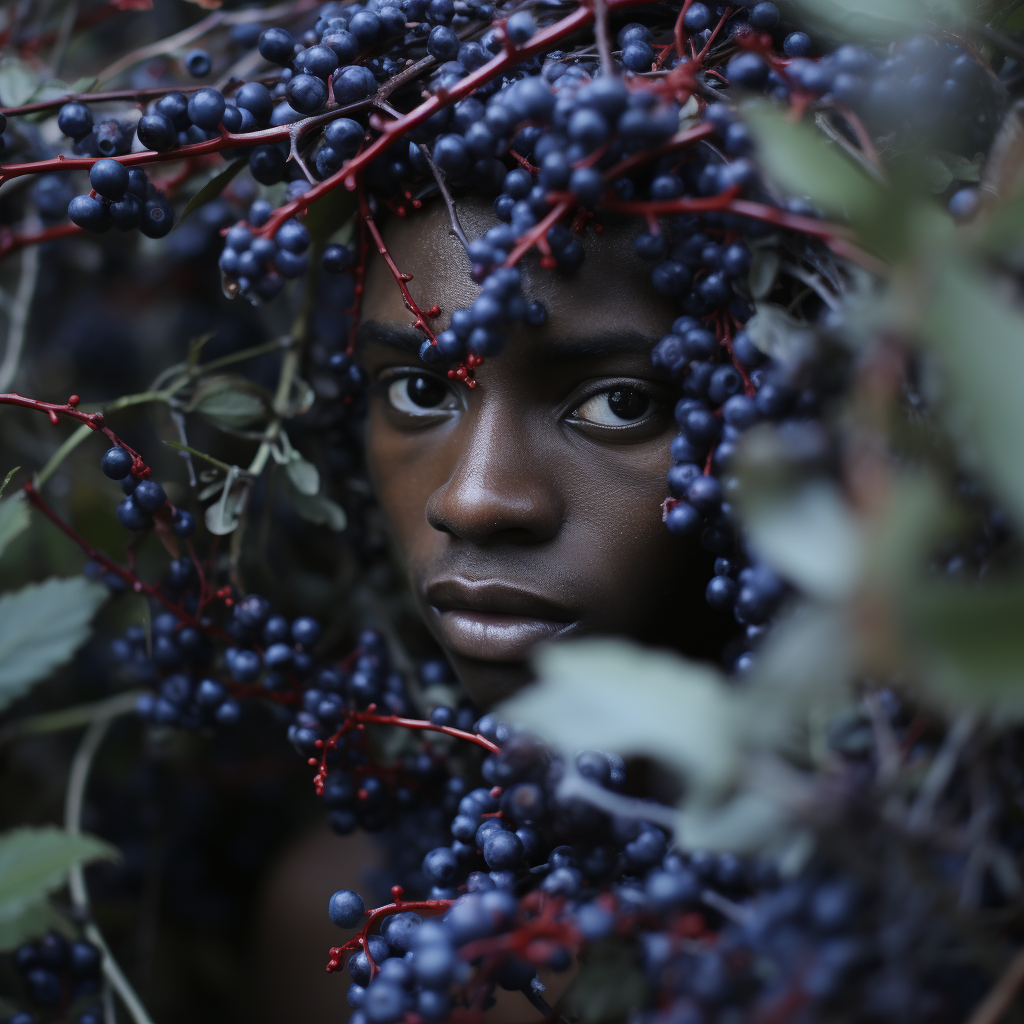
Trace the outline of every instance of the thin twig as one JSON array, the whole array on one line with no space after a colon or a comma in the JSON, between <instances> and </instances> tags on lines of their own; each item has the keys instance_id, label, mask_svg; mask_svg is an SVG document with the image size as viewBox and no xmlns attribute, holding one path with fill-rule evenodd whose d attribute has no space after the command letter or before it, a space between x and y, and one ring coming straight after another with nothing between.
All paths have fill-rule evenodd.
<instances>
[{"instance_id":1,"label":"thin twig","mask_svg":"<svg viewBox=\"0 0 1024 1024\"><path fill-rule=\"evenodd\" d=\"M604 74L613 76L618 74L618 69L612 56L612 51L608 31L608 14L605 0L593 0L595 24L595 37L597 49L600 56L601 67Z\"/></svg>"},{"instance_id":2,"label":"thin twig","mask_svg":"<svg viewBox=\"0 0 1024 1024\"><path fill-rule=\"evenodd\" d=\"M972 735L976 724L976 718L971 714L964 714L956 719L943 744L936 754L919 792L918 797L908 816L907 829L912 833L918 833L924 830L930 820L935 804L951 778L962 750Z\"/></svg>"},{"instance_id":3,"label":"thin twig","mask_svg":"<svg viewBox=\"0 0 1024 1024\"><path fill-rule=\"evenodd\" d=\"M825 111L818 111L815 115L815 123L824 134L843 149L868 175L881 184L887 184L873 149L870 154L854 145L832 124Z\"/></svg>"},{"instance_id":4,"label":"thin twig","mask_svg":"<svg viewBox=\"0 0 1024 1024\"><path fill-rule=\"evenodd\" d=\"M971 1015L967 1024L996 1024L1011 1006L1020 990L1024 985L1024 949L1021 949L1011 961L1004 973L982 1002Z\"/></svg>"},{"instance_id":5,"label":"thin twig","mask_svg":"<svg viewBox=\"0 0 1024 1024\"><path fill-rule=\"evenodd\" d=\"M650 801L627 796L609 791L592 782L572 769L568 769L558 786L558 795L560 799L576 798L614 816L636 820L646 821L674 831L678 825L677 812L672 808Z\"/></svg>"},{"instance_id":6,"label":"thin twig","mask_svg":"<svg viewBox=\"0 0 1024 1024\"><path fill-rule=\"evenodd\" d=\"M222 10L214 12L194 25L171 36L139 48L119 59L100 72L97 78L97 85L109 81L138 63L179 50L200 38L221 25L233 25L264 21L272 23L286 17L293 19L313 9L316 5L317 0L299 0L299 3L288 3L261 9L257 8L228 12Z\"/></svg>"},{"instance_id":7,"label":"thin twig","mask_svg":"<svg viewBox=\"0 0 1024 1024\"><path fill-rule=\"evenodd\" d=\"M829 291L824 280L814 273L806 270L793 263L783 262L780 267L782 271L803 283L815 293L830 310L837 311L841 309L841 304L836 296Z\"/></svg>"},{"instance_id":8,"label":"thin twig","mask_svg":"<svg viewBox=\"0 0 1024 1024\"><path fill-rule=\"evenodd\" d=\"M181 412L171 409L170 415L178 433L182 447L181 451L181 455L185 462L187 467L189 478L189 485L194 489L197 485L197 481L191 453L188 449L188 443L186 431L185 417Z\"/></svg>"},{"instance_id":9,"label":"thin twig","mask_svg":"<svg viewBox=\"0 0 1024 1024\"><path fill-rule=\"evenodd\" d=\"M95 755L114 717L125 712L121 711L95 719L84 735L72 761L65 801L65 829L69 834L78 835L81 830L81 816L87 782ZM123 1002L136 1024L153 1024L152 1019L112 954L101 932L92 920L88 918L85 930L86 937L101 950L103 973ZM69 891L73 907L87 918L90 914L89 898L82 865L77 863L69 871Z\"/></svg>"},{"instance_id":10,"label":"thin twig","mask_svg":"<svg viewBox=\"0 0 1024 1024\"><path fill-rule=\"evenodd\" d=\"M58 710L24 717L9 723L0 730L0 747L17 739L75 728L99 720L126 713L133 709L138 698L144 691L132 690L101 700Z\"/></svg>"},{"instance_id":11,"label":"thin twig","mask_svg":"<svg viewBox=\"0 0 1024 1024\"><path fill-rule=\"evenodd\" d=\"M421 154L428 165L448 210L450 222L450 233L457 238L468 253L469 241L459 221L454 200L444 180L444 176L430 154L428 147L423 144L417 144Z\"/></svg>"},{"instance_id":12,"label":"thin twig","mask_svg":"<svg viewBox=\"0 0 1024 1024\"><path fill-rule=\"evenodd\" d=\"M0 392L6 391L13 382L17 374L39 270L39 250L37 246L26 246L22 252L21 267L18 287L10 313L4 356L0 366Z\"/></svg>"}]
</instances>

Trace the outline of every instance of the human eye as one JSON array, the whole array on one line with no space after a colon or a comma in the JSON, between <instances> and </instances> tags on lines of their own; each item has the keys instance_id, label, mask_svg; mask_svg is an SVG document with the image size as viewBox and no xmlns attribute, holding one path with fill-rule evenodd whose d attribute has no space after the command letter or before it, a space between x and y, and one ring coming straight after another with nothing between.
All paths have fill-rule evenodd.
<instances>
[{"instance_id":1,"label":"human eye","mask_svg":"<svg viewBox=\"0 0 1024 1024\"><path fill-rule=\"evenodd\" d=\"M624 385L593 395L580 404L573 412L573 418L592 425L610 427L619 427L632 425L649 417L654 405L652 397L638 388Z\"/></svg>"},{"instance_id":2,"label":"human eye","mask_svg":"<svg viewBox=\"0 0 1024 1024\"><path fill-rule=\"evenodd\" d=\"M648 381L635 379L611 380L594 380L566 402L565 422L574 429L590 435L596 440L614 443L639 443L660 434L671 419L672 399L666 390Z\"/></svg>"},{"instance_id":3,"label":"human eye","mask_svg":"<svg viewBox=\"0 0 1024 1024\"><path fill-rule=\"evenodd\" d=\"M387 380L383 382L387 402L391 409L404 416L424 418L434 416L459 409L461 405L456 394L451 386L434 375L415 371L394 374Z\"/></svg>"}]
</instances>

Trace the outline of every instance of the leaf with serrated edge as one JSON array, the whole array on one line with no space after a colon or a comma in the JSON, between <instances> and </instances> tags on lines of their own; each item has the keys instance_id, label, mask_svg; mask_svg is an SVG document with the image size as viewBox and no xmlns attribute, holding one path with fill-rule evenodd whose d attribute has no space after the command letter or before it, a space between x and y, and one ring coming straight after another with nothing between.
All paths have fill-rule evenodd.
<instances>
[{"instance_id":1,"label":"leaf with serrated edge","mask_svg":"<svg viewBox=\"0 0 1024 1024\"><path fill-rule=\"evenodd\" d=\"M28 527L30 519L28 506L22 494L16 494L6 499L0 500L0 555L2 555L7 546L15 539Z\"/></svg>"},{"instance_id":2,"label":"leaf with serrated edge","mask_svg":"<svg viewBox=\"0 0 1024 1024\"><path fill-rule=\"evenodd\" d=\"M28 690L31 684L43 678L72 655L89 636L91 620L109 594L104 586L80 576L66 579L52 578L41 583L29 585L0 598L0 710Z\"/></svg>"},{"instance_id":3,"label":"leaf with serrated edge","mask_svg":"<svg viewBox=\"0 0 1024 1024\"><path fill-rule=\"evenodd\" d=\"M17 828L0 835L0 920L12 919L44 895L63 883L70 868L76 864L97 859L115 859L120 855L115 848L94 836L70 833L55 826Z\"/></svg>"},{"instance_id":4,"label":"leaf with serrated edge","mask_svg":"<svg viewBox=\"0 0 1024 1024\"><path fill-rule=\"evenodd\" d=\"M499 711L503 719L525 728L568 753L590 747L626 755L641 754L662 761L686 777L689 794L697 801L714 799L732 783L740 755L743 728L737 694L711 667L615 640L581 640L541 649L535 660L539 682L507 701Z\"/></svg>"}]
</instances>

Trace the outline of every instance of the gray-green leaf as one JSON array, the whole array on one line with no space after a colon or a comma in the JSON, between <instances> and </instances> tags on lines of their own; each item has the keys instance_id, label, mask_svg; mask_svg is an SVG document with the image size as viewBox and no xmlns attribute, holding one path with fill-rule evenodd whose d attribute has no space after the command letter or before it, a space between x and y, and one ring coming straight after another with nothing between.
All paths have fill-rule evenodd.
<instances>
[{"instance_id":1,"label":"gray-green leaf","mask_svg":"<svg viewBox=\"0 0 1024 1024\"><path fill-rule=\"evenodd\" d=\"M301 457L298 452L292 450L291 456L286 464L286 471L291 482L296 490L301 494L307 496L312 496L318 494L320 487L320 480L319 473L315 465Z\"/></svg>"},{"instance_id":2,"label":"gray-green leaf","mask_svg":"<svg viewBox=\"0 0 1024 1024\"><path fill-rule=\"evenodd\" d=\"M809 197L815 205L830 215L855 220L863 219L873 213L881 203L882 191L878 183L872 180L817 130L805 123L793 123L776 105L760 100L743 105L743 115L757 139L759 157L770 175L782 189L794 195Z\"/></svg>"},{"instance_id":3,"label":"gray-green leaf","mask_svg":"<svg viewBox=\"0 0 1024 1024\"><path fill-rule=\"evenodd\" d=\"M109 593L104 586L81 577L64 579L52 578L41 583L29 585L0 599L0 710L28 690L31 684L43 678L72 655L88 637L92 618Z\"/></svg>"},{"instance_id":4,"label":"gray-green leaf","mask_svg":"<svg viewBox=\"0 0 1024 1024\"><path fill-rule=\"evenodd\" d=\"M117 849L94 836L70 833L55 826L17 828L0 835L0 920L11 920L65 881L69 869L76 864L101 858L113 859L119 856Z\"/></svg>"},{"instance_id":5,"label":"gray-green leaf","mask_svg":"<svg viewBox=\"0 0 1024 1024\"><path fill-rule=\"evenodd\" d=\"M1024 459L1019 441L1024 435L1024 405L1020 402L1019 381L1024 378L1024 318L1008 306L1004 298L986 283L973 267L950 261L941 266L933 296L921 325L925 337L942 356L950 389L956 392L966 405L973 430L971 436L994 483L1010 505L1019 522L1024 523Z\"/></svg>"},{"instance_id":6,"label":"gray-green leaf","mask_svg":"<svg viewBox=\"0 0 1024 1024\"><path fill-rule=\"evenodd\" d=\"M318 493L313 495L305 494L293 487L290 491L290 501L299 515L308 521L318 525L326 525L332 530L340 532L347 527L347 517L343 508L324 494Z\"/></svg>"},{"instance_id":7,"label":"gray-green leaf","mask_svg":"<svg viewBox=\"0 0 1024 1024\"><path fill-rule=\"evenodd\" d=\"M24 531L29 526L29 510L23 494L16 494L6 499L0 500L0 555L2 555L6 547Z\"/></svg>"},{"instance_id":8,"label":"gray-green leaf","mask_svg":"<svg viewBox=\"0 0 1024 1024\"><path fill-rule=\"evenodd\" d=\"M568 753L591 747L625 755L641 754L660 760L684 774L690 795L697 800L715 799L732 782L740 755L742 724L735 691L710 667L615 640L586 640L543 648L536 659L539 683L510 699L501 709L502 718L528 729Z\"/></svg>"},{"instance_id":9,"label":"gray-green leaf","mask_svg":"<svg viewBox=\"0 0 1024 1024\"><path fill-rule=\"evenodd\" d=\"M232 428L241 429L266 419L271 407L268 394L263 388L241 377L223 375L205 378L197 389L187 408L218 424Z\"/></svg>"}]
</instances>

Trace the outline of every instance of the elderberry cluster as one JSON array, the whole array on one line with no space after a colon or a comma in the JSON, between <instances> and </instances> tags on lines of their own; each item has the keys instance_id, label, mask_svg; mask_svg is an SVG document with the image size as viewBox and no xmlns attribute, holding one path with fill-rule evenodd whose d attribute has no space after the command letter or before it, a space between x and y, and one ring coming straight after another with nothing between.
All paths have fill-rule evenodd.
<instances>
[{"instance_id":1,"label":"elderberry cluster","mask_svg":"<svg viewBox=\"0 0 1024 1024\"><path fill-rule=\"evenodd\" d=\"M163 486L147 478L141 478L133 472L134 458L121 446L115 446L108 449L101 461L101 469L108 478L118 481L126 496L117 507L117 517L122 526L133 531L141 531L151 528L155 514L167 514L172 527L178 538L187 538L194 533L196 525L194 517L185 510L170 509ZM187 573L187 568L180 566L172 571L172 578Z\"/></svg>"},{"instance_id":2,"label":"elderberry cluster","mask_svg":"<svg viewBox=\"0 0 1024 1024\"><path fill-rule=\"evenodd\" d=\"M51 930L36 942L19 945L12 955L13 963L31 1002L41 1007L49 1008L85 999L98 993L101 973L101 952L95 945L85 940L70 941L59 932ZM80 1019L80 1024L99 1024L103 1014L88 1010ZM34 1024L35 1018L31 1013L22 1013L10 1019L15 1024Z\"/></svg>"}]
</instances>

